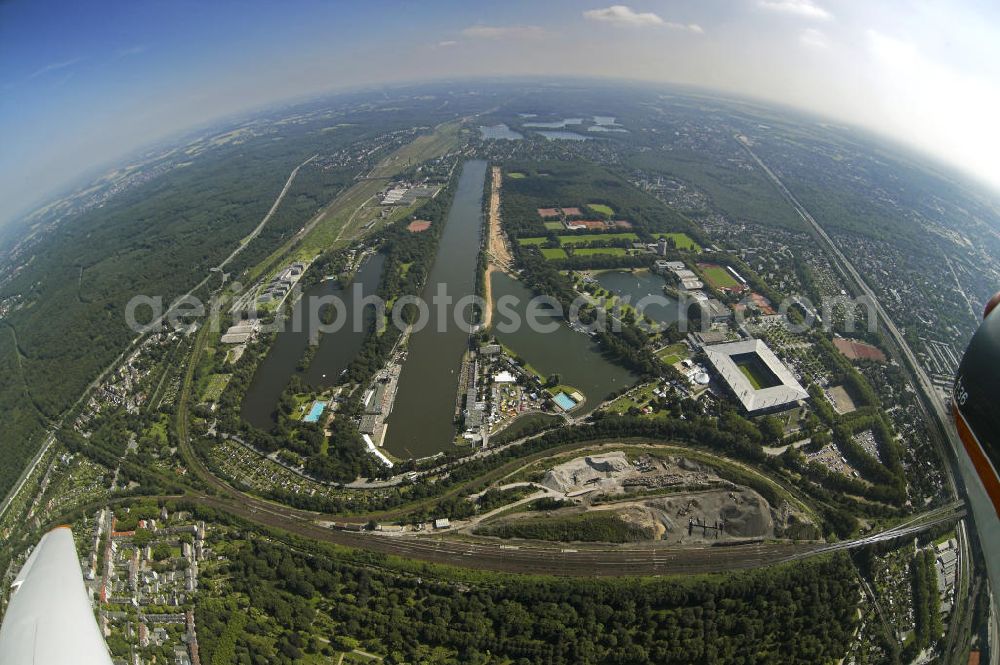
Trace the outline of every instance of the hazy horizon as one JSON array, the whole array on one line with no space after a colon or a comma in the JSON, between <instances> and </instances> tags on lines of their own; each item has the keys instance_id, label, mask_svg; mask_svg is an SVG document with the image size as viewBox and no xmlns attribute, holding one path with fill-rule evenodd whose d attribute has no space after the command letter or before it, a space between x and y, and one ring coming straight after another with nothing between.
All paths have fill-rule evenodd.
<instances>
[{"instance_id":1,"label":"hazy horizon","mask_svg":"<svg viewBox=\"0 0 1000 665\"><path fill-rule=\"evenodd\" d=\"M1000 130L989 116L1000 102L1000 9L981 3L892 2L878 6L805 0L711 0L695 7L669 1L611 5L596 2L508 3L502 6L471 6L450 0L419 6L404 2L334 3L305 2L282 8L261 3L177 4L140 7L114 2L97 11L67 3L8 2L0 5L0 182L0 225L19 217L90 172L156 142L250 110L352 89L459 78L575 77L693 86L710 93L776 104L861 129L929 155L1000 193Z\"/></svg>"}]
</instances>

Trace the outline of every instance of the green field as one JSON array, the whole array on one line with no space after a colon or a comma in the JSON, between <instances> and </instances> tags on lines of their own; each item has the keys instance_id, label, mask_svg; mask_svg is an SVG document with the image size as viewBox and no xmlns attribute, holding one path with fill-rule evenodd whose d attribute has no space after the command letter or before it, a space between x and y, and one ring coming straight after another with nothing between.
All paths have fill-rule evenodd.
<instances>
[{"instance_id":1,"label":"green field","mask_svg":"<svg viewBox=\"0 0 1000 665\"><path fill-rule=\"evenodd\" d=\"M540 248L541 253L546 259L550 260L567 259L568 256L565 250L561 248Z\"/></svg>"},{"instance_id":2,"label":"green field","mask_svg":"<svg viewBox=\"0 0 1000 665\"><path fill-rule=\"evenodd\" d=\"M564 227L561 222L553 221L543 222L545 228L549 230L562 230Z\"/></svg>"},{"instance_id":3,"label":"green field","mask_svg":"<svg viewBox=\"0 0 1000 665\"><path fill-rule=\"evenodd\" d=\"M724 267L716 265L706 265L698 265L699 270L709 284L711 286L718 289L735 287L739 285L737 281L732 276Z\"/></svg>"},{"instance_id":4,"label":"green field","mask_svg":"<svg viewBox=\"0 0 1000 665\"><path fill-rule=\"evenodd\" d=\"M673 241L677 249L687 251L700 252L702 249L695 241L686 234L682 232L672 232L670 233L654 233L653 235L658 238L666 238Z\"/></svg>"},{"instance_id":5,"label":"green field","mask_svg":"<svg viewBox=\"0 0 1000 665\"><path fill-rule=\"evenodd\" d=\"M653 382L634 388L627 393L617 398L606 406L608 412L624 415L633 407L642 409L654 398L653 391L657 386L656 382Z\"/></svg>"},{"instance_id":6,"label":"green field","mask_svg":"<svg viewBox=\"0 0 1000 665\"><path fill-rule=\"evenodd\" d=\"M263 260L249 270L247 279L254 280L263 276L264 271L281 261L287 262L294 259L310 260L323 251L348 244L364 225L381 213L379 206L368 206L367 214L359 214L387 183L410 164L421 162L446 153L460 141L460 122L452 122L439 125L432 134L420 136L391 153L369 172L369 177L356 183L340 194L309 221L315 224L305 236L293 236ZM380 226L396 222L410 215L423 202L419 201L410 207L398 207L387 220L381 220Z\"/></svg>"},{"instance_id":7,"label":"green field","mask_svg":"<svg viewBox=\"0 0 1000 665\"><path fill-rule=\"evenodd\" d=\"M544 413L530 413L516 417L507 427L502 430L505 440L513 440L544 427L550 427L562 424L564 421L561 417Z\"/></svg>"},{"instance_id":8,"label":"green field","mask_svg":"<svg viewBox=\"0 0 1000 665\"><path fill-rule=\"evenodd\" d=\"M605 204L595 203L589 203L585 206L596 213L609 217L614 216L614 210L609 206Z\"/></svg>"},{"instance_id":9,"label":"green field","mask_svg":"<svg viewBox=\"0 0 1000 665\"><path fill-rule=\"evenodd\" d=\"M758 378L751 369L751 368L746 365L738 365L740 370L749 381L754 390L760 390L763 386Z\"/></svg>"},{"instance_id":10,"label":"green field","mask_svg":"<svg viewBox=\"0 0 1000 665\"><path fill-rule=\"evenodd\" d=\"M549 241L547 237L534 237L532 238L519 238L518 243L523 246L537 246L542 245Z\"/></svg>"},{"instance_id":11,"label":"green field","mask_svg":"<svg viewBox=\"0 0 1000 665\"><path fill-rule=\"evenodd\" d=\"M582 248L574 249L574 256L612 255L617 256L626 256L627 250L620 247L608 247L606 248Z\"/></svg>"},{"instance_id":12,"label":"green field","mask_svg":"<svg viewBox=\"0 0 1000 665\"><path fill-rule=\"evenodd\" d=\"M666 364L672 365L688 357L689 353L686 345L682 343L678 343L663 348L656 352L657 357Z\"/></svg>"},{"instance_id":13,"label":"green field","mask_svg":"<svg viewBox=\"0 0 1000 665\"><path fill-rule=\"evenodd\" d=\"M208 384L203 393L203 400L212 402L217 401L227 386L231 378L231 374L214 374L209 377Z\"/></svg>"},{"instance_id":14,"label":"green field","mask_svg":"<svg viewBox=\"0 0 1000 665\"><path fill-rule=\"evenodd\" d=\"M755 353L748 353L732 357L734 362L750 383L754 390L760 390L776 386L781 384L780 380Z\"/></svg>"},{"instance_id":15,"label":"green field","mask_svg":"<svg viewBox=\"0 0 1000 665\"><path fill-rule=\"evenodd\" d=\"M563 235L559 237L560 244L564 246L569 246L594 242L612 242L625 240L632 241L638 241L638 236L634 233L628 232L626 233L594 234L583 234Z\"/></svg>"},{"instance_id":16,"label":"green field","mask_svg":"<svg viewBox=\"0 0 1000 665\"><path fill-rule=\"evenodd\" d=\"M515 179L522 179L527 177L525 173L514 171L516 172L510 172L506 175L510 178Z\"/></svg>"}]
</instances>

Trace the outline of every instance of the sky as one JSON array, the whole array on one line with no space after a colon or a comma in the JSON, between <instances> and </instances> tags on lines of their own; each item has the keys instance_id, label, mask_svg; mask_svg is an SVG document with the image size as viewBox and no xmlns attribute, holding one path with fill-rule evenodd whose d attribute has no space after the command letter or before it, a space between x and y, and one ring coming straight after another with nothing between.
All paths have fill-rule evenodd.
<instances>
[{"instance_id":1,"label":"sky","mask_svg":"<svg viewBox=\"0 0 1000 665\"><path fill-rule=\"evenodd\" d=\"M1000 3L972 0L928 1L738 0L639 1L610 5L609 0L387 1L132 0L128 2L0 0L0 224L10 220L98 165L107 164L143 146L204 122L287 98L373 84L483 75L562 75L616 77L699 86L792 106L870 130L928 153L1000 190Z\"/></svg>"}]
</instances>

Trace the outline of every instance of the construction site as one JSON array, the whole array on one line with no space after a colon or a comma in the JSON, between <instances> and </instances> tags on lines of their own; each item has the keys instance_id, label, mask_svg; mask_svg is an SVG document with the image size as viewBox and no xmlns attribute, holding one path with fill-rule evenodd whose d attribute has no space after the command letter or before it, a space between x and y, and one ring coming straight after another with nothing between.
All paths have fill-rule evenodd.
<instances>
[{"instance_id":1,"label":"construction site","mask_svg":"<svg viewBox=\"0 0 1000 665\"><path fill-rule=\"evenodd\" d=\"M579 457L556 465L544 471L536 483L548 498L558 498L562 505L542 512L528 509L501 514L479 533L494 534L526 534L545 531L545 521L556 522L564 535L566 523L578 522L581 527L579 541L601 540L588 534L587 521L599 520L627 530L631 541L646 540L675 545L697 545L730 543L781 538L794 526L808 525L809 518L787 504L773 506L758 492L725 479L711 466L689 458L646 455L631 458L624 452L611 452L598 455Z\"/></svg>"}]
</instances>

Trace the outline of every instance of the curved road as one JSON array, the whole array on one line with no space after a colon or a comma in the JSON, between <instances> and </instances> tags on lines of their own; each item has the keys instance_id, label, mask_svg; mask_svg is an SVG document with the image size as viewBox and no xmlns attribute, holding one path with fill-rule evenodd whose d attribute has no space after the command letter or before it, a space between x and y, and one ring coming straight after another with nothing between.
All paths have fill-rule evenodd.
<instances>
[{"instance_id":1,"label":"curved road","mask_svg":"<svg viewBox=\"0 0 1000 665\"><path fill-rule=\"evenodd\" d=\"M959 503L950 504L915 517L891 529L854 540L837 543L756 543L719 547L659 547L655 544L620 546L588 544L514 543L465 536L461 538L432 535L385 535L354 530L358 525L347 528L331 528L320 523L331 516L281 505L241 492L213 474L191 447L188 426L189 390L198 358L207 338L206 326L199 333L185 375L178 403L177 417L180 451L190 471L215 491L217 495L191 493L188 498L204 505L239 516L249 521L324 542L400 557L486 570L571 576L615 576L707 573L766 566L912 535L940 523L954 520L964 514Z\"/></svg>"}]
</instances>

